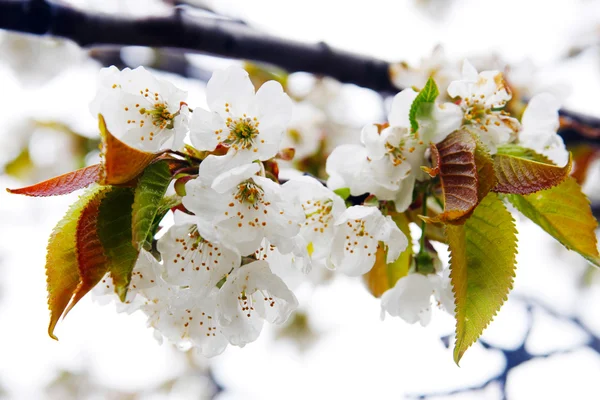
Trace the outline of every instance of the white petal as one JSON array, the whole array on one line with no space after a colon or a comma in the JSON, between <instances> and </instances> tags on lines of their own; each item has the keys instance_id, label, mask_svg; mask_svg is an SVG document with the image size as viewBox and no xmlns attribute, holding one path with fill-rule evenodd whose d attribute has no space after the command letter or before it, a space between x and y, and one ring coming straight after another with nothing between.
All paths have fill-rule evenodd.
<instances>
[{"instance_id":1,"label":"white petal","mask_svg":"<svg viewBox=\"0 0 600 400\"><path fill-rule=\"evenodd\" d=\"M238 66L232 66L224 70L219 70L214 72L206 87L206 93L208 106L211 110L220 114L223 118L227 118L229 115L242 116L243 114L254 115L255 107L255 91L247 72Z\"/></svg>"},{"instance_id":2,"label":"white petal","mask_svg":"<svg viewBox=\"0 0 600 400\"><path fill-rule=\"evenodd\" d=\"M424 326L430 321L431 313L431 296L434 290L432 282L424 275L417 273L413 273L398 280L395 286L384 293L381 298L381 305L382 309L392 316L397 316L412 324L419 322Z\"/></svg>"},{"instance_id":3,"label":"white petal","mask_svg":"<svg viewBox=\"0 0 600 400\"><path fill-rule=\"evenodd\" d=\"M260 130L266 129L278 131L282 134L291 120L293 103L290 98L283 90L282 85L275 81L268 81L260 87L256 94L258 109L258 118L260 122Z\"/></svg>"},{"instance_id":4,"label":"white petal","mask_svg":"<svg viewBox=\"0 0 600 400\"><path fill-rule=\"evenodd\" d=\"M418 93L412 89L408 88L399 93L394 97L388 119L391 127L399 127L410 128L409 112L412 104Z\"/></svg>"},{"instance_id":5,"label":"white petal","mask_svg":"<svg viewBox=\"0 0 600 400\"><path fill-rule=\"evenodd\" d=\"M367 152L368 156L373 160L378 160L384 157L386 153L385 143L385 137L379 134L379 131L377 126L373 124L369 124L364 126L361 132L361 142L365 145Z\"/></svg>"},{"instance_id":6,"label":"white petal","mask_svg":"<svg viewBox=\"0 0 600 400\"><path fill-rule=\"evenodd\" d=\"M234 168L228 171L227 170L215 178L211 186L212 189L219 193L224 193L227 191L231 190L242 182L254 176L260 169L259 163L252 163L250 164L245 164Z\"/></svg>"},{"instance_id":7,"label":"white petal","mask_svg":"<svg viewBox=\"0 0 600 400\"><path fill-rule=\"evenodd\" d=\"M200 108L195 108L190 123L190 139L195 148L202 151L211 151L215 149L219 143L223 142L228 137L229 131L222 117L217 112L210 112Z\"/></svg>"}]
</instances>

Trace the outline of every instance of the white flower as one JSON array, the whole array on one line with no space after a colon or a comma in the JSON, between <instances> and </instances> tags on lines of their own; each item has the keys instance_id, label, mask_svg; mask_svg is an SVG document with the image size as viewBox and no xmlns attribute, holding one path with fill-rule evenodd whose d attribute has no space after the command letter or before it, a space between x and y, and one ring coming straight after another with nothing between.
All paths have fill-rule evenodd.
<instances>
[{"instance_id":1,"label":"white flower","mask_svg":"<svg viewBox=\"0 0 600 400\"><path fill-rule=\"evenodd\" d=\"M295 103L293 109L292 118L282 141L281 148L294 148L295 151L294 160L301 160L316 153L323 138L324 130L324 125L326 121L325 114L320 110L308 102Z\"/></svg>"},{"instance_id":2,"label":"white flower","mask_svg":"<svg viewBox=\"0 0 600 400\"><path fill-rule=\"evenodd\" d=\"M480 73L466 60L464 61L461 80L452 82L448 88L448 94L453 98L460 98L460 106L464 113L464 124L472 126L476 128L484 144L488 146L490 152L495 153L497 145L509 142L514 134L519 130L519 122L502 110L510 99L511 95L506 86L502 74L498 71L484 71Z\"/></svg>"},{"instance_id":3,"label":"white flower","mask_svg":"<svg viewBox=\"0 0 600 400\"><path fill-rule=\"evenodd\" d=\"M186 188L187 195L183 199L184 206L196 214L198 231L205 240L231 247L236 250L243 256L254 253L265 237L284 253L291 251L294 245L293 237L298 234L304 215L300 206L289 200L279 184L269 179L254 175L261 169L256 162L237 167L220 175L209 185L200 177L187 183Z\"/></svg>"},{"instance_id":4,"label":"white flower","mask_svg":"<svg viewBox=\"0 0 600 400\"><path fill-rule=\"evenodd\" d=\"M148 294L153 292L160 286L162 282L160 278L162 267L152 254L142 249L137 259L132 273L131 280L126 297L125 302L121 302L115 292L115 287L112 278L108 272L94 288L92 292L94 299L101 304L106 304L111 301L116 302L118 312L132 313L147 303L147 298Z\"/></svg>"},{"instance_id":5,"label":"white flower","mask_svg":"<svg viewBox=\"0 0 600 400\"><path fill-rule=\"evenodd\" d=\"M392 105L392 109L389 116L390 126L382 130L376 125L368 125L363 128L361 135L362 145L343 145L336 148L327 159L326 170L329 175L328 186L334 189L348 187L353 195L368 193L375 195L379 200L394 200L397 211L404 211L412 201L412 194L415 181L420 170L419 166L425 164L424 153L426 147L423 141L410 134L409 109L417 94L411 89L407 89L396 95Z\"/></svg>"},{"instance_id":6,"label":"white flower","mask_svg":"<svg viewBox=\"0 0 600 400\"><path fill-rule=\"evenodd\" d=\"M284 92L280 84L274 81L265 82L256 93L247 72L238 66L232 66L224 70L215 71L206 88L207 101L210 112L196 107L193 114L190 126L192 144L199 150L213 151L219 144L228 145L235 156L237 165L255 160L268 160L278 153L283 134L291 117L292 109L292 102Z\"/></svg>"},{"instance_id":7,"label":"white flower","mask_svg":"<svg viewBox=\"0 0 600 400\"><path fill-rule=\"evenodd\" d=\"M218 296L220 311L219 320L223 334L227 337L231 344L241 347L257 339L262 329L264 320L274 324L283 324L298 305L297 299L280 278L271 272L269 265L266 261L256 261L235 270L228 278L220 290Z\"/></svg>"},{"instance_id":8,"label":"white flower","mask_svg":"<svg viewBox=\"0 0 600 400\"><path fill-rule=\"evenodd\" d=\"M170 296L162 300L160 309L155 307L149 315L148 324L159 332L178 347L186 350L193 346L199 350L205 357L211 357L222 353L227 346L229 340L221 333L218 317L217 294L216 290L206 296L200 296L190 288L178 289L170 292Z\"/></svg>"},{"instance_id":9,"label":"white flower","mask_svg":"<svg viewBox=\"0 0 600 400\"><path fill-rule=\"evenodd\" d=\"M316 263L324 267L331 251L331 244L333 239L335 222L339 216L343 213L346 208L343 199L312 177L303 176L292 179L284 184L283 186L294 200L300 203L306 218L300 230L300 235L307 243L311 260Z\"/></svg>"},{"instance_id":10,"label":"white flower","mask_svg":"<svg viewBox=\"0 0 600 400\"><path fill-rule=\"evenodd\" d=\"M395 261L408 244L406 237L389 216L384 217L376 207L354 206L344 211L335 223L336 230L332 244L330 262L332 267L338 271L350 276L358 276L366 273L371 270L375 262L377 249L383 245L387 247L386 263L390 263Z\"/></svg>"},{"instance_id":11,"label":"white flower","mask_svg":"<svg viewBox=\"0 0 600 400\"><path fill-rule=\"evenodd\" d=\"M423 88L430 77L434 78L439 89L440 93L444 93L450 82L460 77L460 66L450 61L441 46L436 46L433 50L430 56L421 59L420 65L416 68L409 66L406 62L393 63L390 68L392 82L398 89L402 89L414 87Z\"/></svg>"},{"instance_id":12,"label":"white flower","mask_svg":"<svg viewBox=\"0 0 600 400\"><path fill-rule=\"evenodd\" d=\"M197 294L209 292L234 268L239 267L242 258L234 251L218 244L211 243L200 236L194 222L195 218L176 210L175 215L175 224L158 240L157 247L162 256L166 274L164 278L169 283L182 286L188 286Z\"/></svg>"},{"instance_id":13,"label":"white flower","mask_svg":"<svg viewBox=\"0 0 600 400\"><path fill-rule=\"evenodd\" d=\"M386 312L392 316L397 316L412 324L419 322L422 326L426 326L430 322L431 318L432 305L431 300L432 294L437 304L453 315L454 299L447 271L441 277L436 274L425 275L418 273L413 273L399 279L394 287L386 291L381 298L381 317L384 318Z\"/></svg>"},{"instance_id":14,"label":"white flower","mask_svg":"<svg viewBox=\"0 0 600 400\"><path fill-rule=\"evenodd\" d=\"M437 143L441 141L452 132L460 128L462 121L463 113L459 107L452 103L434 103L430 113L427 117L417 114L416 117L419 127L418 131L415 137L417 143L421 142L427 146L431 143ZM404 136L408 136L411 126L409 116L411 107L418 93L411 89L405 89L394 97L388 119L391 128L406 130Z\"/></svg>"},{"instance_id":15,"label":"white flower","mask_svg":"<svg viewBox=\"0 0 600 400\"><path fill-rule=\"evenodd\" d=\"M559 119L558 112L560 105L556 98L546 92L533 97L529 102L521 120L522 128L519 134L519 143L547 156L553 161L561 165L566 164L569 156L564 143L561 137L557 133L559 126Z\"/></svg>"},{"instance_id":16,"label":"white flower","mask_svg":"<svg viewBox=\"0 0 600 400\"><path fill-rule=\"evenodd\" d=\"M113 135L130 146L144 151L155 152L165 149L178 149L182 146L184 138L188 131L188 109L184 102L187 96L186 92L177 88L169 82L157 79L141 66L133 70L126 68L121 71L113 66L101 70L99 75L98 92L90 107L91 112L95 117L101 113L106 121L108 129Z\"/></svg>"},{"instance_id":17,"label":"white flower","mask_svg":"<svg viewBox=\"0 0 600 400\"><path fill-rule=\"evenodd\" d=\"M306 241L300 236L296 236L295 239L296 244L293 251L283 254L275 246L271 244L265 239L262 243L260 248L254 252L257 260L262 260L267 261L272 272L283 280L288 287L292 289L296 288L303 282L307 280L307 275L312 269L312 263L308 254Z\"/></svg>"}]
</instances>

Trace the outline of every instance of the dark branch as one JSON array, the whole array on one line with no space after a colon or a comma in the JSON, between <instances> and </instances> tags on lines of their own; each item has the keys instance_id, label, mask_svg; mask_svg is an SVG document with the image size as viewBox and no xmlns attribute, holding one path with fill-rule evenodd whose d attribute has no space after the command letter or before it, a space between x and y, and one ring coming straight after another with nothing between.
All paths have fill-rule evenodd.
<instances>
[{"instance_id":1,"label":"dark branch","mask_svg":"<svg viewBox=\"0 0 600 400\"><path fill-rule=\"evenodd\" d=\"M343 82L352 83L381 92L397 92L388 75L389 66L387 62L334 49L323 43L309 44L283 39L257 31L236 21L199 15L192 15L179 7L170 15L158 17L138 18L92 13L75 9L65 5L52 3L45 0L0 0L0 29L5 29L41 35L45 34L69 39L84 47L93 47L107 45L127 46L132 45L160 48L177 48L225 57L252 60L274 64L289 71L301 71L333 77Z\"/></svg>"},{"instance_id":2,"label":"dark branch","mask_svg":"<svg viewBox=\"0 0 600 400\"><path fill-rule=\"evenodd\" d=\"M251 60L275 65L291 72L300 71L332 77L344 83L351 83L383 93L394 93L399 90L392 84L389 74L390 64L386 61L359 55L333 48L324 43L304 43L281 38L261 32L241 22L211 15L195 15L185 10L190 8L175 8L170 15L157 17L139 18L92 13L44 0L0 0L0 29L4 29L40 35L48 35L69 39L84 47L115 46L143 46L155 48L172 48L224 57ZM567 143L598 143L600 134L600 119L562 109L561 114L571 124L560 132ZM173 69L170 65L164 64L165 69Z\"/></svg>"},{"instance_id":3,"label":"dark branch","mask_svg":"<svg viewBox=\"0 0 600 400\"><path fill-rule=\"evenodd\" d=\"M575 316L561 314L535 299L521 296L517 296L518 300L522 301L527 307L527 329L522 342L516 349L505 349L494 346L481 339L479 341L485 349L489 350L498 351L504 355L506 362L504 369L481 383L476 385L441 393L434 393L418 395L413 396L413 398L424 399L440 396L451 396L457 394L482 390L492 383L498 384L502 395L502 399L506 399L506 385L510 371L529 361L534 360L548 358L557 355L570 353L584 347L589 348L600 355L600 337L583 322L582 320ZM567 321L573 324L587 335L588 339L585 343L562 350L558 350L540 354L532 354L526 348L526 344L529 337L533 323L533 309L538 309L543 311L559 321ZM449 345L449 338L442 338L445 344Z\"/></svg>"}]
</instances>

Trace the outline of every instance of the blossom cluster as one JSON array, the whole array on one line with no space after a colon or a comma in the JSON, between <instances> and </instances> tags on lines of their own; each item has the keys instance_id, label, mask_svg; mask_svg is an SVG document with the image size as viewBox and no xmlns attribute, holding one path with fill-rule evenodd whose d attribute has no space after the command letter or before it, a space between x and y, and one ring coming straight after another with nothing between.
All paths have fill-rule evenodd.
<instances>
[{"instance_id":1,"label":"blossom cluster","mask_svg":"<svg viewBox=\"0 0 600 400\"><path fill-rule=\"evenodd\" d=\"M432 178L421 169L431 166L429 146L440 142L457 129L470 129L492 155L502 145L513 143L536 150L558 163L565 163L568 155L556 130L558 126L558 104L548 93L532 97L520 121L504 110L512 95L498 70L478 73L472 65L465 61L461 78L448 84L446 101L436 101L426 115L417 115L418 132L411 127L411 109L419 93L410 87L395 95L386 123L365 125L360 136L360 144L342 144L333 149L326 162L327 184L310 176L297 176L285 181L278 178L277 160L288 159L289 146L299 145L303 156L315 151L314 140L319 129L312 126L302 138L298 115L313 113L320 123L323 117L307 104L293 102L277 81L267 81L256 91L246 71L236 66L215 72L205 88L208 109L192 108L186 103L186 93L142 68L119 70L113 67L101 71L98 93L91 106L94 115L102 114L111 132L128 146L148 152L191 150L202 159L196 172L187 176L179 209L174 213L174 224L158 238L154 254L142 250L135 267L124 311L140 310L148 316L149 324L167 339L183 347L196 347L206 356L218 355L230 344L241 347L257 339L265 322L282 325L298 306L292 277L307 273L313 268L328 268L351 277L368 274L377 263L392 264L412 245L393 218L413 207L419 185ZM452 314L455 305L447 269L442 268L434 254L432 269L413 268L382 295L382 312L425 325L429 321L434 303ZM95 292L110 294L114 290L108 275Z\"/></svg>"},{"instance_id":2,"label":"blossom cluster","mask_svg":"<svg viewBox=\"0 0 600 400\"><path fill-rule=\"evenodd\" d=\"M314 177L302 176L281 183L267 168L282 150L281 144L291 119L293 104L278 82L267 81L256 92L246 72L237 66L214 73L206 88L208 110L197 108L191 110L185 102L186 93L167 82L158 80L143 68L119 71L113 68L102 70L98 94L92 105L92 113L103 115L114 135L130 146L145 151L180 150L188 137L195 150L207 154L200 164L197 173L187 181L182 201L184 212L176 210L173 224L157 241L158 258L143 250L135 267L125 307L126 311L141 310L148 315L150 325L171 341L183 347L195 346L208 356L219 354L229 344L242 346L257 339L265 321L281 325L298 306L298 301L288 285L290 276L309 272L311 268L330 268L351 276L362 275L373 267L377 250L386 251L388 263L395 261L407 245L407 239L390 217L382 214L378 207L358 205L347 208L343 199ZM108 275L96 291L112 293L112 284Z\"/></svg>"}]
</instances>

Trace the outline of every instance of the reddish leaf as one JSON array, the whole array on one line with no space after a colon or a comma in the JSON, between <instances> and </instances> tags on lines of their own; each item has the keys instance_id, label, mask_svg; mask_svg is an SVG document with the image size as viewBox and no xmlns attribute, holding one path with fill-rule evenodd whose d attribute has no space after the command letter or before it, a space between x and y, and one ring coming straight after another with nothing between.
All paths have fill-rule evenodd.
<instances>
[{"instance_id":1,"label":"reddish leaf","mask_svg":"<svg viewBox=\"0 0 600 400\"><path fill-rule=\"evenodd\" d=\"M491 164L491 159L473 134L465 130L458 130L449 135L445 140L436 145L431 147L433 164L433 168L426 171L434 176L439 175L441 179L444 202L444 212L433 218L429 221L456 224L464 223L477 205L487 194L494 183L493 170Z\"/></svg>"},{"instance_id":2,"label":"reddish leaf","mask_svg":"<svg viewBox=\"0 0 600 400\"><path fill-rule=\"evenodd\" d=\"M100 183L107 185L119 185L127 183L138 176L159 154L145 152L132 148L115 137L110 133L106 125L104 118L99 113L99 125L102 141L102 153L103 159Z\"/></svg>"},{"instance_id":3,"label":"reddish leaf","mask_svg":"<svg viewBox=\"0 0 600 400\"><path fill-rule=\"evenodd\" d=\"M34 185L17 189L7 189L8 192L15 194L21 194L36 197L43 197L61 195L67 194L86 187L99 180L101 166L98 164L67 173L36 184Z\"/></svg>"},{"instance_id":4,"label":"reddish leaf","mask_svg":"<svg viewBox=\"0 0 600 400\"><path fill-rule=\"evenodd\" d=\"M543 162L544 158L541 156L536 160L521 157L513 155L499 153L494 156L494 168L497 182L493 189L494 192L525 195L552 188L565 180L569 175L572 164L570 157L566 166L560 167L554 165L550 163Z\"/></svg>"},{"instance_id":5,"label":"reddish leaf","mask_svg":"<svg viewBox=\"0 0 600 400\"><path fill-rule=\"evenodd\" d=\"M112 188L107 186L102 188L100 192L90 201L86 205L82 211L77 224L77 228L75 238L79 276L79 283L71 300L69 305L65 311L64 316L99 282L109 269L108 260L104 253L104 249L98 237L97 226L100 206L106 195Z\"/></svg>"}]
</instances>

